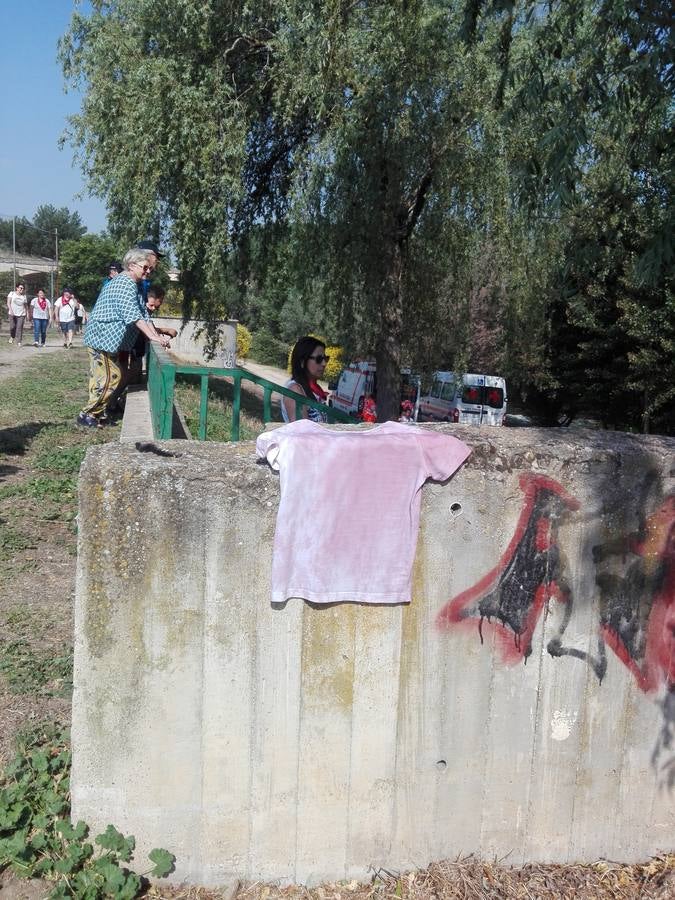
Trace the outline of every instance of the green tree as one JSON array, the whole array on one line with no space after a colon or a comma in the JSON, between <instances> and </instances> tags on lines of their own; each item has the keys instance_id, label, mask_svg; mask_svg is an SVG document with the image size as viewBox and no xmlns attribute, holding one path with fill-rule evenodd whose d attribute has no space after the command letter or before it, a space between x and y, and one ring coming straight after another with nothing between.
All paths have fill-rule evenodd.
<instances>
[{"instance_id":1,"label":"green tree","mask_svg":"<svg viewBox=\"0 0 675 900\"><path fill-rule=\"evenodd\" d=\"M580 411L597 415L608 424L675 431L675 300L673 296L673 163L673 48L670 4L663 2L577 2L553 4L549 15L538 22L520 69L512 109L536 140L523 141L520 173L524 196L546 207L560 222L562 257L551 289L550 398L570 415Z\"/></svg>"},{"instance_id":2,"label":"green tree","mask_svg":"<svg viewBox=\"0 0 675 900\"><path fill-rule=\"evenodd\" d=\"M239 0L93 0L89 16L77 11L60 49L65 75L84 90L82 112L71 121L71 136L94 191L108 199L115 233L133 238L163 223L178 254L187 308L198 296L203 317L221 317L224 303L244 306L277 332L302 322L305 309L334 326L346 347L377 355L380 413L384 419L397 414L398 369L403 360L433 365L444 356L465 364L490 355L527 385L552 394L564 387L550 311L569 259L555 270L566 247L585 277L590 261L575 251L575 216L591 217L593 170L606 169L630 146L634 179L658 183L644 229L631 280L664 286L667 275L669 172L664 146L673 72L666 2L555 0L545 6L529 0L319 0L310 7L302 0L250 3ZM634 376L650 367L654 347L634 355ZM638 335L639 309L624 321ZM565 289L563 319L569 320L571 291ZM125 116L110 116L109 109L125 109ZM497 353L502 334L507 349Z\"/></svg>"},{"instance_id":3,"label":"green tree","mask_svg":"<svg viewBox=\"0 0 675 900\"><path fill-rule=\"evenodd\" d=\"M58 232L59 242L79 239L86 233L87 229L82 223L79 213L70 211L65 207L57 208L50 204L38 206L32 224L38 230L35 245L35 251L40 255L53 257L55 252L55 233Z\"/></svg>"},{"instance_id":4,"label":"green tree","mask_svg":"<svg viewBox=\"0 0 675 900\"><path fill-rule=\"evenodd\" d=\"M381 416L397 415L398 370L402 361L405 317L416 318L414 283L409 276L423 214L433 205L440 227L447 221L439 211L455 205L458 215L466 214L471 179L486 173L480 138L473 130L498 83L497 68L491 61L501 22L478 29L465 21L465 4L425 0L418 2L318 3L308 16L306 3L290 0L268 5L228 4L118 0L94 3L91 17L77 14L60 48L65 74L85 87L84 111L71 122L74 141L81 151L93 188L110 199L114 223L140 234L161 212L169 221L185 280L186 297L200 295L207 316L235 242L262 221L290 220L293 236L306 238L289 245L305 270L326 290L321 305L334 308L337 321L357 335L361 348L375 352L379 372ZM122 122L106 115L110 107L129 110ZM153 141L147 141L148 122L152 122Z\"/></svg>"},{"instance_id":5,"label":"green tree","mask_svg":"<svg viewBox=\"0 0 675 900\"><path fill-rule=\"evenodd\" d=\"M111 261L119 257L119 246L112 239L91 234L75 239L66 241L62 244L60 262L61 284L72 287L77 297L90 309L97 297L104 280L108 275L108 267Z\"/></svg>"},{"instance_id":6,"label":"green tree","mask_svg":"<svg viewBox=\"0 0 675 900\"><path fill-rule=\"evenodd\" d=\"M49 204L38 206L32 221L24 216L13 219L7 218L0 220L0 246L11 249L14 236L17 252L25 255L42 256L54 259L56 252L56 231L58 230L58 241L76 239L85 234L86 228L82 223L78 212L71 212L65 207L57 208Z\"/></svg>"}]
</instances>

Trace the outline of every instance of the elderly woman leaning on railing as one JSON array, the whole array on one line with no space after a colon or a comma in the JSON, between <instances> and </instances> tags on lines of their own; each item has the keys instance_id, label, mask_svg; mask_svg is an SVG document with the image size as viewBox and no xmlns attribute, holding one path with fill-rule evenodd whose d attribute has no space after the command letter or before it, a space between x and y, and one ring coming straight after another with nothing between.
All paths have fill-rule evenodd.
<instances>
[{"instance_id":1,"label":"elderly woman leaning on railing","mask_svg":"<svg viewBox=\"0 0 675 900\"><path fill-rule=\"evenodd\" d=\"M119 363L119 352L132 350L139 331L149 340L168 348L170 341L169 337L158 333L152 323L149 314L139 294L138 285L143 278L153 272L157 259L154 253L145 249L133 248L124 256L122 273L104 284L84 330L84 345L88 347L90 363L89 390L89 403L77 416L77 425L102 428L108 421L108 412L126 386L124 375Z\"/></svg>"}]
</instances>

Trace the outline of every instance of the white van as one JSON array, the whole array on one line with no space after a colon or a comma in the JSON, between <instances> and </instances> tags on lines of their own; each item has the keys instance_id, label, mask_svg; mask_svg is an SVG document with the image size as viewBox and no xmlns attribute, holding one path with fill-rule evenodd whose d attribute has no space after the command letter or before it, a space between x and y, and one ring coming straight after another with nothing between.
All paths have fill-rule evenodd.
<instances>
[{"instance_id":1,"label":"white van","mask_svg":"<svg viewBox=\"0 0 675 900\"><path fill-rule=\"evenodd\" d=\"M421 398L419 404L419 421L439 421L474 424L503 425L507 403L506 384L503 378L496 376L466 373L458 373L438 371L434 373L432 385L429 394Z\"/></svg>"},{"instance_id":2,"label":"white van","mask_svg":"<svg viewBox=\"0 0 675 900\"><path fill-rule=\"evenodd\" d=\"M329 399L329 405L358 417L364 415L364 405L368 396L377 397L377 376L375 363L371 361L357 361L344 368L339 377L336 389ZM401 369L401 419L416 420L420 394L421 380L419 376L412 374L409 369Z\"/></svg>"}]
</instances>

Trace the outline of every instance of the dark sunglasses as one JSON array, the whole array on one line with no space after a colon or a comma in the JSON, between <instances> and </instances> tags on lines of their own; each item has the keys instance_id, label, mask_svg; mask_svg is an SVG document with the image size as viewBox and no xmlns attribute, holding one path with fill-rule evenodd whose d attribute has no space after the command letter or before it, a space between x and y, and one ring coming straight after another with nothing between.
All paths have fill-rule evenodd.
<instances>
[{"instance_id":1,"label":"dark sunglasses","mask_svg":"<svg viewBox=\"0 0 675 900\"><path fill-rule=\"evenodd\" d=\"M320 354L315 356L309 356L308 359L314 360L317 364L328 363L330 359L330 356Z\"/></svg>"}]
</instances>

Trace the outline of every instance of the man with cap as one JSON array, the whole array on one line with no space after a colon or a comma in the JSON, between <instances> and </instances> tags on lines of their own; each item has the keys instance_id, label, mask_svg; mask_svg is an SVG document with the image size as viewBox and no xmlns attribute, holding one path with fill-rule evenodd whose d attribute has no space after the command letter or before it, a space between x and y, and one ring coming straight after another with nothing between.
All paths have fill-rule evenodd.
<instances>
[{"instance_id":1,"label":"man with cap","mask_svg":"<svg viewBox=\"0 0 675 900\"><path fill-rule=\"evenodd\" d=\"M104 284L121 273L124 270L120 261L112 261L108 268L108 277L104 280Z\"/></svg>"}]
</instances>

